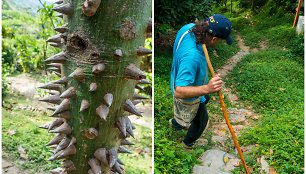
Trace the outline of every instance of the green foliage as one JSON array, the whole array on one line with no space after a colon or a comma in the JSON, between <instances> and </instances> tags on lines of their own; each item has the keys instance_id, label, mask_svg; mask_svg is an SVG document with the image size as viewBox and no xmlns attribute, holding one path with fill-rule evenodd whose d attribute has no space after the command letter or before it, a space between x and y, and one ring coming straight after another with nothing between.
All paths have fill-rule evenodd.
<instances>
[{"instance_id":1,"label":"green foliage","mask_svg":"<svg viewBox=\"0 0 306 174\"><path fill-rule=\"evenodd\" d=\"M243 145L256 144L260 145L254 149L253 155L253 159L260 155L265 155L268 160L270 165L273 165L277 169L278 173L303 173L302 169L304 165L303 159L304 155L304 131L303 127L304 109L304 76L303 66L293 60L288 58L288 53L283 51L271 50L246 56L240 64L234 70L230 76L231 85L234 85L237 90L240 98L248 103L252 103L257 112L261 114L260 122L254 127L243 133L240 141ZM270 152L270 147L273 151L272 155Z\"/></svg>"},{"instance_id":2,"label":"green foliage","mask_svg":"<svg viewBox=\"0 0 306 174\"><path fill-rule=\"evenodd\" d=\"M292 24L294 16L294 14L286 13L280 10L278 14L271 16L264 11L255 16L253 16L248 13L246 13L238 17L231 19L234 27L243 37L246 45L255 48L260 48L263 42L268 42L266 46L270 48L287 50L291 53L286 55L302 64L303 64L304 50L304 34L298 35L296 33L295 28L292 28Z\"/></svg>"},{"instance_id":3,"label":"green foliage","mask_svg":"<svg viewBox=\"0 0 306 174\"><path fill-rule=\"evenodd\" d=\"M160 0L156 0L155 3L155 23L157 23L161 25L160 27L157 27L157 33L167 31L168 28L176 28L184 24L193 22L196 18L201 19L208 17L211 13L211 6L212 0L194 0L176 1Z\"/></svg>"},{"instance_id":4,"label":"green foliage","mask_svg":"<svg viewBox=\"0 0 306 174\"><path fill-rule=\"evenodd\" d=\"M2 44L2 62L5 67L11 67L5 72L12 73L13 71L24 72L31 72L40 70L44 68L43 60L55 53L57 49L54 48L46 49L47 47L45 40L56 33L53 31L54 25L53 23L59 24L61 22L55 19L55 17L52 11L53 5L48 6L44 2L44 8L40 9L38 17L32 17L29 13L22 11L12 10L7 7L7 10L3 10L2 17L2 37L3 35Z\"/></svg>"},{"instance_id":5,"label":"green foliage","mask_svg":"<svg viewBox=\"0 0 306 174\"><path fill-rule=\"evenodd\" d=\"M293 0L240 0L239 2L239 6L242 8L253 9L253 11L258 12L265 10L268 14L275 14L280 8L286 11L287 12L294 12L297 6L297 2L299 1ZM262 9L265 5L266 7L266 9Z\"/></svg>"}]
</instances>

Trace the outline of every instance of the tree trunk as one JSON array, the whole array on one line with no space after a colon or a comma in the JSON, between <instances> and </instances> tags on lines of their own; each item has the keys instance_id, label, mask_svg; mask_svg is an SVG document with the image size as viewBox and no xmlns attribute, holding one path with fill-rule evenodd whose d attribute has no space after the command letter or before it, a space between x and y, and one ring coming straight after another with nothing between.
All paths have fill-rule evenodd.
<instances>
[{"instance_id":1,"label":"tree trunk","mask_svg":"<svg viewBox=\"0 0 306 174\"><path fill-rule=\"evenodd\" d=\"M121 162L118 158L118 153L125 152L126 148L120 145L132 144L124 138L133 136L133 128L127 116L133 114L141 116L140 112L135 109L138 100L144 97L134 94L135 86L145 82L145 73L138 69L142 57L152 52L143 47L147 28L151 13L151 1L127 0L86 0L80 0L68 1L56 3L60 4L54 10L63 14L67 25L54 29L60 33L46 41L62 46L62 52L47 59L45 63L62 64L59 70L61 74L61 80L45 85L40 88L57 90L61 93L41 100L58 104L54 109L53 116L58 118L46 127L53 133L59 133L48 145L56 144L56 150L49 160L64 159L62 168L57 168L52 172L77 174L122 172Z\"/></svg>"}]
</instances>

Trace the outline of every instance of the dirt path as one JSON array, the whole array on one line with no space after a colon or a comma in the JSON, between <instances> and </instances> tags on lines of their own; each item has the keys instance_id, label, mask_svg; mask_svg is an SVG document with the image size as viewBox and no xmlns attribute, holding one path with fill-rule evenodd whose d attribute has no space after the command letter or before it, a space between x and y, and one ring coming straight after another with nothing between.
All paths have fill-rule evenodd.
<instances>
[{"instance_id":1,"label":"dirt path","mask_svg":"<svg viewBox=\"0 0 306 174\"><path fill-rule=\"evenodd\" d=\"M233 153L234 144L230 133L224 119L220 119L220 115L213 115L210 120L209 130L212 132L212 136L211 140L216 144L212 149L205 152L201 158L202 164L200 165L194 166L193 171L194 174L200 174L204 172L211 171L214 173L221 173L226 174L241 164L236 148ZM257 120L258 116L250 106L244 106L235 93L232 89L232 87L224 86L223 91L224 95L227 97L231 104L231 107L227 108L230 120L237 136L239 136L242 129L252 125L250 125L250 120ZM245 46L244 42L240 35L238 34L236 39L241 50L237 54L233 56L219 69L217 71L221 76L224 79L244 57L249 54L254 53L258 51L266 48L266 42L261 42L259 49L251 49L247 46ZM250 151L256 145L249 145L248 147L240 147L244 153ZM262 171L267 171L268 174L269 166L260 165L262 166ZM262 164L267 164L267 162L262 158ZM233 146L229 148L229 144ZM213 98L213 101L218 99ZM214 103L219 104L219 103L215 101Z\"/></svg>"}]
</instances>

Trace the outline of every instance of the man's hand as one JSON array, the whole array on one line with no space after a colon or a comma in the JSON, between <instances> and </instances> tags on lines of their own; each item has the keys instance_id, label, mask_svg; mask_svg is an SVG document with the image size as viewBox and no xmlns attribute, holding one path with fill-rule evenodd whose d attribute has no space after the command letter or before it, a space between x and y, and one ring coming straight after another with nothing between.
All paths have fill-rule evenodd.
<instances>
[{"instance_id":1,"label":"man's hand","mask_svg":"<svg viewBox=\"0 0 306 174\"><path fill-rule=\"evenodd\" d=\"M206 89L208 94L216 92L221 90L222 88L223 81L222 80L220 76L220 74L216 74L209 82L206 87L208 88Z\"/></svg>"},{"instance_id":2,"label":"man's hand","mask_svg":"<svg viewBox=\"0 0 306 174\"><path fill-rule=\"evenodd\" d=\"M219 74L215 74L217 75L211 79L207 85L197 86L177 86L174 94L176 98L189 98L201 96L219 91L222 87L222 81Z\"/></svg>"}]
</instances>

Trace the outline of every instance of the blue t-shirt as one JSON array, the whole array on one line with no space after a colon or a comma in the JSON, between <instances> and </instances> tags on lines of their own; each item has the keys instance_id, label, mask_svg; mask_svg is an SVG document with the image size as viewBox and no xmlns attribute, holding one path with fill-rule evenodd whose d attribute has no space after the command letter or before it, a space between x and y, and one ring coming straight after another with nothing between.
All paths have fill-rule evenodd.
<instances>
[{"instance_id":1,"label":"blue t-shirt","mask_svg":"<svg viewBox=\"0 0 306 174\"><path fill-rule=\"evenodd\" d=\"M182 27L178 32L174 43L173 52L173 56L172 69L171 71L170 84L173 95L175 87L180 86L200 86L204 84L204 79L206 79L205 85L208 82L207 65L203 50L202 45L196 43L196 38L193 32L191 32L192 28L196 25L193 22ZM206 100L204 96L200 96L200 101L202 104ZM185 99L188 101L192 101L196 99L196 97L192 98ZM184 37L181 39L182 35ZM180 44L178 44L180 40Z\"/></svg>"}]
</instances>

